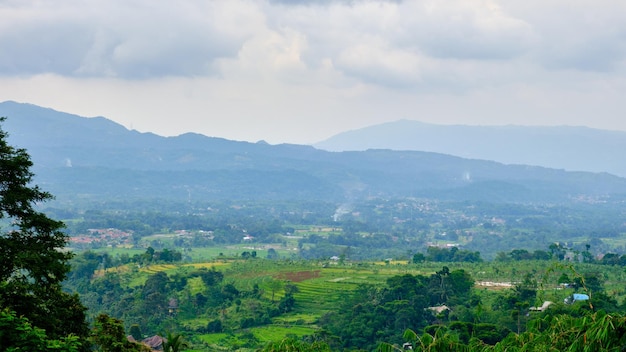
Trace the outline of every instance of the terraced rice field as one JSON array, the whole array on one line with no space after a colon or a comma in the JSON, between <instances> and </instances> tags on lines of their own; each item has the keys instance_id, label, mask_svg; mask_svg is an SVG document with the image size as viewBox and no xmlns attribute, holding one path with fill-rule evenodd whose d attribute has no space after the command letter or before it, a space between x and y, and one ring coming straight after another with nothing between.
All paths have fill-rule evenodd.
<instances>
[{"instance_id":1,"label":"terraced rice field","mask_svg":"<svg viewBox=\"0 0 626 352\"><path fill-rule=\"evenodd\" d=\"M329 311L334 307L336 307L338 302L346 295L350 294L350 292L356 289L357 285L339 285L335 283L328 282L327 284L321 284L317 282L303 282L298 284L299 292L294 295L296 302L295 306L297 311L313 312L320 313L320 315Z\"/></svg>"}]
</instances>

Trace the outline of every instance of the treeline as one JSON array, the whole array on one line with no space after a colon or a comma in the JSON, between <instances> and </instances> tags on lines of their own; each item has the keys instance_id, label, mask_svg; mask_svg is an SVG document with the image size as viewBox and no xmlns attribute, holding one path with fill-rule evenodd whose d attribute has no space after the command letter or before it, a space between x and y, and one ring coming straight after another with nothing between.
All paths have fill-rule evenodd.
<instances>
[{"instance_id":1,"label":"treeline","mask_svg":"<svg viewBox=\"0 0 626 352\"><path fill-rule=\"evenodd\" d=\"M582 263L626 266L626 254L620 256L619 254L609 252L595 257L589 250L590 245L587 245L586 250L582 251L567 247L559 243L554 243L549 245L549 251L539 249L532 251L524 249L514 249L509 252L499 252L494 260L496 262L523 261L530 261L534 260L545 261L564 261L576 263ZM412 258L413 263L421 263L426 261L433 262L447 262L451 263L462 262L477 263L483 261L480 252L461 249L455 246L449 247L441 247L431 246L426 249L426 254L422 253L415 253Z\"/></svg>"},{"instance_id":2,"label":"treeline","mask_svg":"<svg viewBox=\"0 0 626 352\"><path fill-rule=\"evenodd\" d=\"M585 245L584 250L580 250L568 247L562 243L553 243L548 247L549 251L540 250L530 251L523 249L514 249L507 253L500 251L494 260L498 262L533 260L543 260L545 261L552 260L586 263L594 264L626 266L626 254L621 255L610 252L605 253L595 256L591 253L589 244Z\"/></svg>"},{"instance_id":3,"label":"treeline","mask_svg":"<svg viewBox=\"0 0 626 352\"><path fill-rule=\"evenodd\" d=\"M473 263L482 262L481 254L477 251L462 250L454 246L449 248L443 247L428 246L426 254L418 253L414 254L412 260L413 263L420 263L425 261L438 262L469 262Z\"/></svg>"}]
</instances>

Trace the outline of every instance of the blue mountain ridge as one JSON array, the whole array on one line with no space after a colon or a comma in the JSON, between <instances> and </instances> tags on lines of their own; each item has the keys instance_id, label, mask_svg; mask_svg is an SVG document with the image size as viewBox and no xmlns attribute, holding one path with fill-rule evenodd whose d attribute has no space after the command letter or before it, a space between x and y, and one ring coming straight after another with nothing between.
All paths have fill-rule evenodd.
<instances>
[{"instance_id":1,"label":"blue mountain ridge","mask_svg":"<svg viewBox=\"0 0 626 352\"><path fill-rule=\"evenodd\" d=\"M609 131L577 126L489 126L443 125L431 124L409 120L400 120L341 133L313 145L320 149L332 151L358 151L371 149L409 150L434 152L474 159L491 160L507 164L524 164L575 171L608 172L622 177L626 176L626 155L621 151L626 150L626 131Z\"/></svg>"},{"instance_id":2,"label":"blue mountain ridge","mask_svg":"<svg viewBox=\"0 0 626 352\"><path fill-rule=\"evenodd\" d=\"M464 201L525 202L562 202L591 197L612 197L620 200L626 193L626 179L605 173L575 172L525 165L507 165L492 161L471 159L431 152L372 149L364 151L330 152L303 145L241 142L189 133L174 137L166 137L129 130L103 117L86 118L24 103L4 102L0 104L0 116L8 117L1 127L9 133L9 143L26 149L32 156L37 183L55 195L59 201L141 199L184 200L191 196L196 200L226 199L269 200L318 200L336 202L372 197L420 197Z\"/></svg>"}]
</instances>

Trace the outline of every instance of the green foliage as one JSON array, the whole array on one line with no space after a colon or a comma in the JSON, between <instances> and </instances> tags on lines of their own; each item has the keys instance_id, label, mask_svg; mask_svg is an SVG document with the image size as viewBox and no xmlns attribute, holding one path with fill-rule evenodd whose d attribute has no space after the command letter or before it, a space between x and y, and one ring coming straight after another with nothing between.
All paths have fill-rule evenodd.
<instances>
[{"instance_id":1,"label":"green foliage","mask_svg":"<svg viewBox=\"0 0 626 352\"><path fill-rule=\"evenodd\" d=\"M467 250L459 250L456 246L451 248L442 248L438 247L430 246L427 250L426 260L430 261L439 262L481 262L480 252L474 252Z\"/></svg>"},{"instance_id":2,"label":"green foliage","mask_svg":"<svg viewBox=\"0 0 626 352\"><path fill-rule=\"evenodd\" d=\"M96 317L91 337L92 343L102 352L130 352L134 351L141 352L150 351L150 349L138 343L131 342L128 340L124 331L123 322L117 318L112 318L105 314L101 314Z\"/></svg>"},{"instance_id":3,"label":"green foliage","mask_svg":"<svg viewBox=\"0 0 626 352\"><path fill-rule=\"evenodd\" d=\"M184 339L182 335L168 332L164 343L163 344L163 352L180 352L189 347L189 345Z\"/></svg>"},{"instance_id":4,"label":"green foliage","mask_svg":"<svg viewBox=\"0 0 626 352\"><path fill-rule=\"evenodd\" d=\"M85 310L77 296L66 293L61 289L61 284L70 269L68 261L73 255L62 249L66 246L67 237L62 231L64 223L52 219L35 209L37 204L51 199L52 195L32 184L33 173L29 170L33 165L27 152L23 149L17 149L7 144L7 134L0 128L0 220L7 226L0 235L0 307L9 308L19 316L25 317L34 327L45 330L47 337L58 340L73 334L83 340L88 336L88 327L85 321ZM0 123L5 120L1 117Z\"/></svg>"},{"instance_id":5,"label":"green foliage","mask_svg":"<svg viewBox=\"0 0 626 352\"><path fill-rule=\"evenodd\" d=\"M268 290L270 290L271 294L271 299L273 303L275 298L276 293L277 293L284 288L285 284L284 282L280 280L276 280L272 279L273 280L270 280L265 284Z\"/></svg>"},{"instance_id":6,"label":"green foliage","mask_svg":"<svg viewBox=\"0 0 626 352\"><path fill-rule=\"evenodd\" d=\"M74 335L70 335L59 339L51 339L47 337L44 330L33 326L25 317L16 317L16 313L6 308L0 311L0 351L5 351L9 352L18 351L44 352L48 351L69 352L78 352L81 345L78 337Z\"/></svg>"},{"instance_id":7,"label":"green foliage","mask_svg":"<svg viewBox=\"0 0 626 352\"><path fill-rule=\"evenodd\" d=\"M582 317L574 317L567 315L548 316L544 319L537 321L533 328L521 334L510 333L505 339L492 345L486 343L477 338L473 338L466 342L460 341L459 335L447 329L438 329L432 333L425 333L419 336L411 330L404 331L404 340L411 345L414 351L473 351L484 352L525 351L559 351L576 352L617 351L622 350L626 340L626 317L618 314L611 315L600 312ZM381 343L378 348L379 352L398 351L403 350L397 345L386 343Z\"/></svg>"},{"instance_id":8,"label":"green foliage","mask_svg":"<svg viewBox=\"0 0 626 352\"><path fill-rule=\"evenodd\" d=\"M300 340L292 338L285 338L285 339L267 344L260 352L330 352L331 350L327 343L318 341L312 342L307 342Z\"/></svg>"},{"instance_id":9,"label":"green foliage","mask_svg":"<svg viewBox=\"0 0 626 352\"><path fill-rule=\"evenodd\" d=\"M426 259L426 257L421 253L417 253L412 256L412 261L414 264L423 263Z\"/></svg>"},{"instance_id":10,"label":"green foliage","mask_svg":"<svg viewBox=\"0 0 626 352\"><path fill-rule=\"evenodd\" d=\"M352 298L348 299L341 305L339 310L329 314L320 321L323 327L333 334L339 337L344 347L354 347L372 350L379 341L387 339L401 341L401 332L408 328L421 329L437 319L428 308L445 304L468 304L471 290L474 281L468 273L461 269L450 271L448 267L444 267L431 276L413 275L408 274L390 277L387 281L385 287L380 289L364 286L357 291Z\"/></svg>"},{"instance_id":11,"label":"green foliage","mask_svg":"<svg viewBox=\"0 0 626 352\"><path fill-rule=\"evenodd\" d=\"M406 342L406 346L411 346L412 350L416 351L443 352L468 352L473 350L468 346L459 341L458 335L444 328L440 328L435 330L432 334L428 333L419 336L413 331L409 329L404 332L403 337ZM401 347L387 343L380 343L377 348L377 352L388 352L405 350L404 345Z\"/></svg>"},{"instance_id":12,"label":"green foliage","mask_svg":"<svg viewBox=\"0 0 626 352\"><path fill-rule=\"evenodd\" d=\"M132 324L130 330L130 334L136 341L140 341L143 339L143 335L140 328L138 324Z\"/></svg>"},{"instance_id":13,"label":"green foliage","mask_svg":"<svg viewBox=\"0 0 626 352\"><path fill-rule=\"evenodd\" d=\"M384 266L355 261L349 266L333 266L322 268L319 262L283 260L245 259L232 259L218 271L214 269L198 269L199 264L154 266L131 271L111 270L85 288L89 296L95 288L104 292L91 295L104 301L96 310L114 308L119 317L131 323L137 323L149 336L158 331L182 331L195 350L204 350L200 337L213 349L259 348L269 341L282 341L285 336L308 342L325 341L333 350L374 349L380 341L388 341L399 348L405 342L401 334L406 328L437 338L442 345L447 339L446 334L454 337L453 344L475 347L494 346L514 330L519 335L532 330L538 319L565 314L581 318L599 308L614 312L620 306L613 299L614 291L604 293L603 286L587 301L569 305L560 302L575 289L557 287L559 275L585 278L596 275L602 284L610 284L613 290L624 274L622 268L592 264L571 264L534 261L487 263L448 263L444 266L427 262L416 264L392 263ZM160 292L166 303L174 297L179 303L180 311L175 316L158 309L148 316L142 311L149 292L153 295ZM513 288L494 290L474 286L473 274L484 280L515 282ZM529 311L530 305L539 305L545 300L556 302L545 312ZM267 284L272 280L283 283L271 302L271 291ZM443 303L451 309L436 313L424 308L436 307ZM201 276L203 272L207 278L206 283Z\"/></svg>"},{"instance_id":14,"label":"green foliage","mask_svg":"<svg viewBox=\"0 0 626 352\"><path fill-rule=\"evenodd\" d=\"M209 321L206 328L206 332L211 333L219 333L223 331L223 325L221 321L222 320L216 319L215 320Z\"/></svg>"}]
</instances>

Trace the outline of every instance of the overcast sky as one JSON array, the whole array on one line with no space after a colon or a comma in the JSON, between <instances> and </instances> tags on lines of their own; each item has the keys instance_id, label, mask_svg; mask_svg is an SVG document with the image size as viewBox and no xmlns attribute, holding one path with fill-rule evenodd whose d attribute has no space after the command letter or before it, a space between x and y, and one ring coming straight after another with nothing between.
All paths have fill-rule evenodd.
<instances>
[{"instance_id":1,"label":"overcast sky","mask_svg":"<svg viewBox=\"0 0 626 352\"><path fill-rule=\"evenodd\" d=\"M129 128L170 136L190 131L229 139L278 143L314 143L346 130L402 119L443 124L492 125L579 125L626 131L626 0L408 0L404 1L316 0L307 1L203 0L158 1L154 0L0 0L0 101L11 100L35 104L83 116L104 116Z\"/></svg>"}]
</instances>

